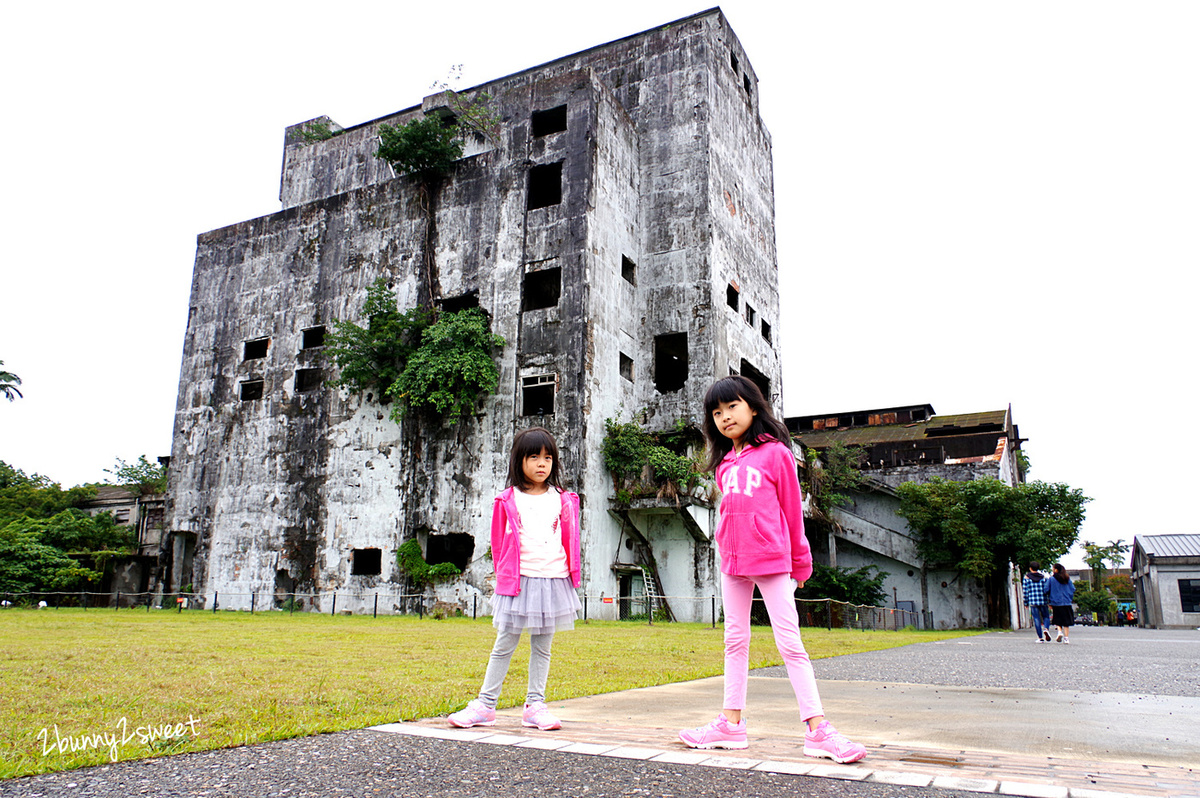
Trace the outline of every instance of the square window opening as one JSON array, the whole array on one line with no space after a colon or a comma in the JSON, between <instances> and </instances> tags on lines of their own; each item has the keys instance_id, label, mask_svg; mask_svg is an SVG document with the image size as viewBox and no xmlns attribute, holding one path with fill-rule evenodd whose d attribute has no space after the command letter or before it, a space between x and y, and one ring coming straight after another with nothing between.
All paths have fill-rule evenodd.
<instances>
[{"instance_id":1,"label":"square window opening","mask_svg":"<svg viewBox=\"0 0 1200 798\"><path fill-rule=\"evenodd\" d=\"M368 576L381 574L382 568L382 553L380 548L363 548L352 550L351 565L351 575L357 575Z\"/></svg>"},{"instance_id":2,"label":"square window opening","mask_svg":"<svg viewBox=\"0 0 1200 798\"><path fill-rule=\"evenodd\" d=\"M244 342L244 348L243 361L249 360L265 358L268 351L270 338L262 338Z\"/></svg>"},{"instance_id":3,"label":"square window opening","mask_svg":"<svg viewBox=\"0 0 1200 798\"><path fill-rule=\"evenodd\" d=\"M660 335L655 337L655 387L661 393L675 392L683 388L688 376L688 355L687 332Z\"/></svg>"},{"instance_id":4,"label":"square window opening","mask_svg":"<svg viewBox=\"0 0 1200 798\"><path fill-rule=\"evenodd\" d=\"M567 130L567 108L566 104L549 109L533 112L531 118L531 137L539 137Z\"/></svg>"},{"instance_id":5,"label":"square window opening","mask_svg":"<svg viewBox=\"0 0 1200 798\"><path fill-rule=\"evenodd\" d=\"M745 317L747 322L752 327L756 324L757 316L755 309L747 303L745 307Z\"/></svg>"},{"instance_id":6,"label":"square window opening","mask_svg":"<svg viewBox=\"0 0 1200 798\"><path fill-rule=\"evenodd\" d=\"M325 337L326 329L323 325L302 330L302 338L301 349L309 349L320 348L325 345Z\"/></svg>"},{"instance_id":7,"label":"square window opening","mask_svg":"<svg viewBox=\"0 0 1200 798\"><path fill-rule=\"evenodd\" d=\"M772 341L772 329L770 324L764 320L761 322L761 334L764 340L771 344Z\"/></svg>"},{"instance_id":8,"label":"square window opening","mask_svg":"<svg viewBox=\"0 0 1200 798\"><path fill-rule=\"evenodd\" d=\"M537 416L552 415L554 411L555 392L557 379L555 374L544 374L522 378L522 416Z\"/></svg>"},{"instance_id":9,"label":"square window opening","mask_svg":"<svg viewBox=\"0 0 1200 798\"><path fill-rule=\"evenodd\" d=\"M1180 579L1178 582L1181 604L1181 611L1185 613L1200 613L1200 579Z\"/></svg>"},{"instance_id":10,"label":"square window opening","mask_svg":"<svg viewBox=\"0 0 1200 798\"><path fill-rule=\"evenodd\" d=\"M473 291L461 295L442 299L438 301L442 311L448 313L454 313L473 308L479 308L478 291Z\"/></svg>"},{"instance_id":11,"label":"square window opening","mask_svg":"<svg viewBox=\"0 0 1200 798\"><path fill-rule=\"evenodd\" d=\"M746 359L742 359L740 364L742 376L746 377L757 385L768 402L771 402L770 384L770 380L760 371L756 368Z\"/></svg>"},{"instance_id":12,"label":"square window opening","mask_svg":"<svg viewBox=\"0 0 1200 798\"><path fill-rule=\"evenodd\" d=\"M558 306L561 294L561 266L537 271L525 272L524 279L522 301L522 312Z\"/></svg>"},{"instance_id":13,"label":"square window opening","mask_svg":"<svg viewBox=\"0 0 1200 798\"><path fill-rule=\"evenodd\" d=\"M727 305L736 311L739 309L739 290L731 283L727 288L726 297Z\"/></svg>"},{"instance_id":14,"label":"square window opening","mask_svg":"<svg viewBox=\"0 0 1200 798\"><path fill-rule=\"evenodd\" d=\"M915 422L927 420L927 411L923 408L913 409L911 413L911 420Z\"/></svg>"},{"instance_id":15,"label":"square window opening","mask_svg":"<svg viewBox=\"0 0 1200 798\"><path fill-rule=\"evenodd\" d=\"M622 255L621 277L632 285L636 285L636 264L627 256Z\"/></svg>"},{"instance_id":16,"label":"square window opening","mask_svg":"<svg viewBox=\"0 0 1200 798\"><path fill-rule=\"evenodd\" d=\"M527 206L529 210L560 204L562 199L562 161L531 167L529 175L528 200Z\"/></svg>"},{"instance_id":17,"label":"square window opening","mask_svg":"<svg viewBox=\"0 0 1200 798\"><path fill-rule=\"evenodd\" d=\"M262 400L264 393L264 380L252 380L240 383L240 390L239 394L242 401L249 401Z\"/></svg>"},{"instance_id":18,"label":"square window opening","mask_svg":"<svg viewBox=\"0 0 1200 798\"><path fill-rule=\"evenodd\" d=\"M621 377L631 382L633 381L633 359L621 351L619 354L619 372Z\"/></svg>"},{"instance_id":19,"label":"square window opening","mask_svg":"<svg viewBox=\"0 0 1200 798\"><path fill-rule=\"evenodd\" d=\"M317 368L308 368L306 369L297 369L295 373L294 389L297 393L312 391L317 389L321 386L323 379L322 370Z\"/></svg>"},{"instance_id":20,"label":"square window opening","mask_svg":"<svg viewBox=\"0 0 1200 798\"><path fill-rule=\"evenodd\" d=\"M473 535L462 533L447 533L445 534L431 534L427 537L425 560L430 565L435 565L443 563L451 563L460 570L465 570L470 561L474 551L475 541Z\"/></svg>"}]
</instances>

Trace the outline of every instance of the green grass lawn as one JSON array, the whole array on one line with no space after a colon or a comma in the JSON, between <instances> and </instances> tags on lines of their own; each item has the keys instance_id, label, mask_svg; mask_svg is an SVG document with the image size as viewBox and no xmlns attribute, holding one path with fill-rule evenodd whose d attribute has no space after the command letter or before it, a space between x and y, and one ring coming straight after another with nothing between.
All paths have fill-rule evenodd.
<instances>
[{"instance_id":1,"label":"green grass lawn","mask_svg":"<svg viewBox=\"0 0 1200 798\"><path fill-rule=\"evenodd\" d=\"M411 616L385 617L191 612L6 609L0 615L0 779L105 763L113 752L122 760L180 752L205 750L442 715L460 708L478 692L495 634L489 619L422 620ZM556 636L547 701L719 675L723 669L722 629L700 624L643 624L589 620ZM954 637L956 632L871 632L804 629L805 644L813 659ZM501 706L523 702L528 645L523 641L513 658ZM750 667L781 664L768 627L756 627L752 635ZM107 733L117 738L115 745L100 744L93 736ZM69 748L87 736L90 744L80 751Z\"/></svg>"}]
</instances>

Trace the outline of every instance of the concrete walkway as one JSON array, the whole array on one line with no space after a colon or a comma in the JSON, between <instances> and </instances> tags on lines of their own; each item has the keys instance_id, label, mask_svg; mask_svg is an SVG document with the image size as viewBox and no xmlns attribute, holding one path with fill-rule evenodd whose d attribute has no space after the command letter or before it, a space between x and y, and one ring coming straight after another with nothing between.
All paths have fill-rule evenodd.
<instances>
[{"instance_id":1,"label":"concrete walkway","mask_svg":"<svg viewBox=\"0 0 1200 798\"><path fill-rule=\"evenodd\" d=\"M1070 646L1033 643L1032 633L998 633L816 661L818 680L827 715L844 734L868 746L868 757L856 765L839 765L803 756L801 728L789 682L768 670L751 677L746 715L751 745L747 752L700 752L685 748L676 738L678 729L705 724L720 707L723 679L715 678L552 703L565 728L544 733L521 727L519 710L500 711L495 728L454 731L442 718L376 727L377 731L604 756L761 770L890 784L1054 798L1111 798L1115 795L1200 796L1200 632L1162 632L1134 629L1076 629ZM1069 688L1086 670L1089 687L1134 687L1136 691ZM841 672L857 672L854 679L819 678ZM1113 675L1111 682L1096 681L1098 672ZM1044 687L990 685L1044 683ZM888 678L900 673L910 682Z\"/></svg>"}]
</instances>

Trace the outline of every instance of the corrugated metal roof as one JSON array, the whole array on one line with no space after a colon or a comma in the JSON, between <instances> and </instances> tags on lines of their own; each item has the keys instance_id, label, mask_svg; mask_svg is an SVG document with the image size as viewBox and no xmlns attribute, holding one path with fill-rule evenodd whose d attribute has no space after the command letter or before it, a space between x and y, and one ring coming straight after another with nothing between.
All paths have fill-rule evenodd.
<instances>
[{"instance_id":1,"label":"corrugated metal roof","mask_svg":"<svg viewBox=\"0 0 1200 798\"><path fill-rule=\"evenodd\" d=\"M1200 557L1200 534L1160 534L1158 535L1140 535L1135 538L1135 545L1140 547L1147 554L1156 557Z\"/></svg>"},{"instance_id":2,"label":"corrugated metal roof","mask_svg":"<svg viewBox=\"0 0 1200 798\"><path fill-rule=\"evenodd\" d=\"M805 446L821 448L839 441L847 445L866 445L904 441L920 441L928 439L927 430L933 429L942 430L941 435L951 428L956 429L961 434L970 434L974 428L989 425L999 425L1002 429L1008 411L1001 410L976 413L935 416L926 421L907 424L868 426L829 430L814 430L797 432L793 437Z\"/></svg>"}]
</instances>

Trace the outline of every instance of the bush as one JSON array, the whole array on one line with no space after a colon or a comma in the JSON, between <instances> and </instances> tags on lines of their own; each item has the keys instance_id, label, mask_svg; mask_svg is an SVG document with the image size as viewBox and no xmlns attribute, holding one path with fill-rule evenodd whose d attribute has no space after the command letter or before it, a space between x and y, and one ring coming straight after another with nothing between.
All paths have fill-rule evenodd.
<instances>
[{"instance_id":1,"label":"bush","mask_svg":"<svg viewBox=\"0 0 1200 798\"><path fill-rule=\"evenodd\" d=\"M419 173L425 177L438 176L448 171L453 163L462 156L462 144L457 138L457 126L452 123L447 124L440 116L425 116L397 126L382 124L379 129L381 143L375 154L387 162L400 174Z\"/></svg>"},{"instance_id":2,"label":"bush","mask_svg":"<svg viewBox=\"0 0 1200 798\"><path fill-rule=\"evenodd\" d=\"M461 574L461 570L452 563L441 563L434 565L429 565L425 560L421 552L419 543L415 538L401 545L397 552L397 563L401 571L407 574L417 585L425 585L447 580Z\"/></svg>"},{"instance_id":3,"label":"bush","mask_svg":"<svg viewBox=\"0 0 1200 798\"><path fill-rule=\"evenodd\" d=\"M798 594L801 599L830 599L859 605L882 606L887 598L882 585L888 574L871 565L852 570L847 568L836 568L814 562L814 570L812 575Z\"/></svg>"}]
</instances>

